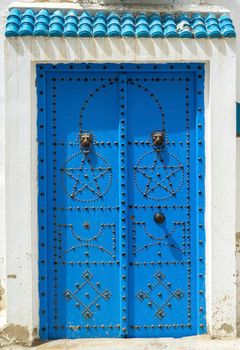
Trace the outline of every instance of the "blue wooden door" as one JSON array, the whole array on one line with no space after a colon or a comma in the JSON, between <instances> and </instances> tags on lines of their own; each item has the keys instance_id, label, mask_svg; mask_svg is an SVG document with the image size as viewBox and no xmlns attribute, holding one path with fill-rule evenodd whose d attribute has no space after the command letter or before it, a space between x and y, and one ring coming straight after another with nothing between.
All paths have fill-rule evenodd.
<instances>
[{"instance_id":1,"label":"blue wooden door","mask_svg":"<svg viewBox=\"0 0 240 350\"><path fill-rule=\"evenodd\" d=\"M204 167L203 108L203 66L195 64L187 65L140 65L88 64L60 65L38 65L38 111L39 171L39 274L41 338L116 337L152 337L171 336L178 337L200 333L205 331L204 272Z\"/></svg>"}]
</instances>

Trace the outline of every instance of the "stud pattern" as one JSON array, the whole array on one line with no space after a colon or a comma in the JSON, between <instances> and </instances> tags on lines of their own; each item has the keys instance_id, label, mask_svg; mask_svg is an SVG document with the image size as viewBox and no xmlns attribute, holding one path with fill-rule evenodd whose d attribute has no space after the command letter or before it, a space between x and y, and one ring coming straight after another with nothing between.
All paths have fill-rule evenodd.
<instances>
[{"instance_id":1,"label":"stud pattern","mask_svg":"<svg viewBox=\"0 0 240 350\"><path fill-rule=\"evenodd\" d=\"M173 306L169 303L174 299L178 301L182 299L184 295L183 291L180 289L172 290L171 283L165 281L166 276L160 271L157 271L154 277L157 280L152 283L148 283L147 290L139 290L136 295L136 298L142 303L146 304L151 309L154 314L155 312L155 317L161 320L165 318L166 314L165 309ZM152 293L157 289L158 302L155 298L153 300ZM164 301L163 296L162 289L167 290L167 294Z\"/></svg>"},{"instance_id":2,"label":"stud pattern","mask_svg":"<svg viewBox=\"0 0 240 350\"><path fill-rule=\"evenodd\" d=\"M93 155L98 158L98 165L96 168L92 163L92 159L91 154L86 155L81 153L82 152L77 152L70 156L66 161L61 170L63 177L66 177L72 181L72 187L70 192L65 185L65 179L63 179L63 185L67 194L71 198L76 201L83 202L88 202L95 201L104 196L108 191L111 185L112 179L112 169L110 165L104 157L97 153Z\"/></svg>"},{"instance_id":3,"label":"stud pattern","mask_svg":"<svg viewBox=\"0 0 240 350\"><path fill-rule=\"evenodd\" d=\"M84 249L88 251L85 252L85 257L89 257L89 249L92 248L97 249L102 253L106 254L112 258L112 259L116 259L116 228L115 224L101 224L99 231L92 237L84 238L83 239L80 235L76 233L72 224L66 225L61 225L61 224L57 227L62 227L66 229L69 229L72 235L76 240L79 244L74 245L65 250L65 253ZM104 246L101 242L101 241L106 242L104 241L109 240L111 245L111 250L109 249L104 248ZM108 234L111 233L111 236Z\"/></svg>"},{"instance_id":4,"label":"stud pattern","mask_svg":"<svg viewBox=\"0 0 240 350\"><path fill-rule=\"evenodd\" d=\"M166 13L161 15L158 13L153 13L149 16L143 13L135 15L131 13L118 14L113 12L109 14L102 12L92 14L86 11L81 13L71 10L66 14L59 10L51 12L45 9L41 9L36 12L31 9L27 9L23 12L16 8L9 9L5 31L6 37L15 36L26 36L75 37L131 37L174 38L221 38L236 37L236 32L231 17L227 14L219 15L212 13L206 15L199 13L194 13L192 16L187 14L174 14Z\"/></svg>"},{"instance_id":5,"label":"stud pattern","mask_svg":"<svg viewBox=\"0 0 240 350\"><path fill-rule=\"evenodd\" d=\"M64 292L65 299L70 302L71 300L75 303L75 307L80 310L83 317L87 320L91 319L96 311L100 309L100 303L99 305L100 300L108 301L112 297L111 293L107 288L101 291L100 284L93 282L93 275L90 271L86 270L82 275L83 282L81 284L77 283L75 285L76 290L72 291L68 289ZM89 301L90 296L89 293L84 293L84 289L87 285L91 290L94 294L94 299L91 299L90 304ZM81 299L84 294L85 299L84 301ZM79 297L80 292L82 296ZM93 310L94 307L94 312Z\"/></svg>"},{"instance_id":6,"label":"stud pattern","mask_svg":"<svg viewBox=\"0 0 240 350\"><path fill-rule=\"evenodd\" d=\"M153 150L146 153L138 160L137 164L134 168L135 182L138 189L144 197L151 199L155 201L160 201L165 200L172 196L175 196L178 191L180 190L183 183L184 177L184 168L175 155L164 152L160 152L159 154ZM165 164L165 159L171 159L171 163Z\"/></svg>"},{"instance_id":7,"label":"stud pattern","mask_svg":"<svg viewBox=\"0 0 240 350\"><path fill-rule=\"evenodd\" d=\"M71 65L37 65L38 91L39 194L39 282L41 326L40 332L43 339L54 337L131 336L159 336L159 331L166 335L192 334L197 328L199 333L205 333L204 262L204 117L203 88L204 76L203 65L194 64L144 65L83 64ZM163 93L173 89L181 91L181 138L173 134L169 123L169 108ZM148 121L145 125L143 134L137 132L139 125L133 117L131 106L133 93L139 95L138 106L133 109L141 112L141 103L148 103ZM163 150L157 154L153 147L149 129L164 130L166 136ZM61 128L62 118L67 118L62 95L69 91L82 91L72 103L65 128ZM93 138L93 147L87 155L80 148L80 132L90 132ZM116 117L102 121L100 116L105 117L96 108L96 102L99 97L109 115ZM152 220L156 211L165 214L166 221L159 226ZM139 318L134 319L130 308L134 302L136 315L138 310L147 315L142 323ZM113 16L110 21L117 32L119 19ZM180 309L183 316L169 321L175 311ZM151 107L158 116L156 126L151 119ZM193 298L198 299L199 309L197 314L193 307ZM196 296L193 286L193 277L198 279ZM107 120L114 121L108 134ZM196 103L197 112L196 121L192 121ZM197 181L194 171L195 150ZM145 31L148 24L144 24L139 30ZM196 180L197 198L193 192ZM199 247L195 251L195 236ZM198 227L198 231L193 234L193 227ZM192 274L197 268L197 276ZM175 110L177 121L179 116ZM107 103L103 102L107 96Z\"/></svg>"},{"instance_id":8,"label":"stud pattern","mask_svg":"<svg viewBox=\"0 0 240 350\"><path fill-rule=\"evenodd\" d=\"M167 135L164 149L158 153L153 149L150 138L146 141L136 140L129 142L129 148L134 148L137 155L133 171L133 177L135 181L135 185L142 197L135 195L130 197L130 203L129 207L131 223L132 243L132 251L129 264L130 268L130 275L134 279L134 274L138 271L135 284L139 285L137 278L141 279L145 269L168 266L169 270L173 266L182 266L186 274L186 279L184 289L176 286L175 290L179 297L178 302L184 304L186 316L185 323L159 324L159 320L163 321L171 314L173 307L173 299L168 300L166 294L166 308L158 303L158 295L154 292L150 298L147 291L141 288L136 296L136 310L140 309L138 302L142 303L146 293L146 304L153 313L148 313L147 319L151 322L140 325L136 321L130 322L130 327L133 331L134 336L140 335L145 330L180 328L192 329L193 325L192 302L192 246L191 240L192 220L191 216L193 201L191 187L193 181L191 160L192 156L191 147L190 121L191 95L192 84L190 77L184 78L175 77L163 80L167 83L182 84L181 88L185 96L185 140L176 141L169 137L167 123L164 109L158 100L157 104L161 107L162 123L158 126L158 130L165 131ZM178 225L171 229L169 222L160 227L152 226L151 219L156 208L162 209L167 219L172 209L176 211L176 218L185 218L182 222L175 221ZM137 85L142 91L149 91L149 95L156 99L147 84L151 82L157 83L162 79L150 78L138 78L130 83ZM203 78L202 67L199 65L197 78L200 87ZM176 151L180 154L177 145L182 148L182 153L186 157L179 160ZM183 204L179 203L183 190L186 194ZM153 285L149 282L148 287L150 291ZM201 96L202 92L199 88L198 95ZM159 205L154 204L155 200L159 201ZM202 157L202 152L199 161L201 165ZM199 330L204 325L199 323ZM155 176L163 182L155 180ZM203 104L199 111L203 111ZM181 227L180 232L175 229ZM158 165L157 160L161 160ZM163 193L167 193L164 198ZM174 159L175 163L171 164Z\"/></svg>"},{"instance_id":9,"label":"stud pattern","mask_svg":"<svg viewBox=\"0 0 240 350\"><path fill-rule=\"evenodd\" d=\"M132 255L138 255L148 250L152 247L156 247L157 246L161 249L162 246L168 246L175 249L181 251L184 255L186 252L186 233L185 222L174 222L172 230L168 231L169 230L162 230L162 232L158 232L158 236L155 235L149 232L146 222L133 222L132 235L132 242L133 240L132 249ZM180 246L179 242L179 237L181 233L182 241ZM173 240L169 243L169 239L172 235ZM158 251L158 256L162 256L161 255Z\"/></svg>"},{"instance_id":10,"label":"stud pattern","mask_svg":"<svg viewBox=\"0 0 240 350\"><path fill-rule=\"evenodd\" d=\"M127 83L126 74L120 74L120 82L119 86L120 90L120 126L119 134L120 144L119 152L120 166L120 194L121 216L120 223L121 245L121 300L120 304L121 326L121 334L125 337L128 333L128 312L127 308L128 302L128 222L127 218L128 202L128 175L127 168L128 164L127 141L127 109L126 102L127 89L126 91Z\"/></svg>"}]
</instances>

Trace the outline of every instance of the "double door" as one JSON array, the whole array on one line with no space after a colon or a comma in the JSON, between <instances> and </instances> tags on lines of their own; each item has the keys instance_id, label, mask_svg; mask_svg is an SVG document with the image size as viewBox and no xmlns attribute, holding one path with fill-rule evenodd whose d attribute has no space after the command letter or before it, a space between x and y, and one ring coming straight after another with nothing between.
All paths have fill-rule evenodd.
<instances>
[{"instance_id":1,"label":"double door","mask_svg":"<svg viewBox=\"0 0 240 350\"><path fill-rule=\"evenodd\" d=\"M203 91L203 65L148 65L80 64L76 65L38 65L39 151L39 180L40 300L41 338L122 337L154 337L171 336L178 337L204 332L205 322L204 281L204 184Z\"/></svg>"}]
</instances>

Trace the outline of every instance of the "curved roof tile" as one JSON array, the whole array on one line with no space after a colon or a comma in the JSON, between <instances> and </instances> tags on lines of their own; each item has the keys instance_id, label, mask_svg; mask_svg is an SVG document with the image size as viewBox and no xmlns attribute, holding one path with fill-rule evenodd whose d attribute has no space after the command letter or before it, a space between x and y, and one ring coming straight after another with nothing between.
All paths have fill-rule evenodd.
<instances>
[{"instance_id":1,"label":"curved roof tile","mask_svg":"<svg viewBox=\"0 0 240 350\"><path fill-rule=\"evenodd\" d=\"M232 20L228 14L223 14L217 17L213 12L206 15L199 13L195 13L192 15L182 13L177 15L169 14L160 15L159 13L154 13L148 16L144 13L140 13L135 16L131 13L118 14L113 12L107 15L105 12L99 12L94 15L86 11L79 14L74 10L70 10L65 14L62 10L57 10L51 13L47 9L42 9L36 12L29 8L22 12L19 9L13 8L8 13L5 31L5 37L18 36L32 36L83 37L138 37L167 38L171 37L188 38L221 38L236 37L236 32Z\"/></svg>"}]
</instances>

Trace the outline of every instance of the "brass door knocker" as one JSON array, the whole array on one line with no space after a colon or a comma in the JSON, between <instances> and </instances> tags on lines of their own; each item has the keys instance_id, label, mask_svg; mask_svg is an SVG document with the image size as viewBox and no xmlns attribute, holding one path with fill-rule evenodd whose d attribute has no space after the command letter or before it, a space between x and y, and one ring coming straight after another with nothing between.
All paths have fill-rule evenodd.
<instances>
[{"instance_id":1,"label":"brass door knocker","mask_svg":"<svg viewBox=\"0 0 240 350\"><path fill-rule=\"evenodd\" d=\"M92 145L92 135L89 133L81 133L80 136L80 140L81 148L85 154L88 154L90 152Z\"/></svg>"},{"instance_id":2,"label":"brass door knocker","mask_svg":"<svg viewBox=\"0 0 240 350\"><path fill-rule=\"evenodd\" d=\"M164 131L154 131L153 133L152 131L151 137L152 135L152 140L153 146L155 150L155 151L160 152L164 145L165 133Z\"/></svg>"}]
</instances>

